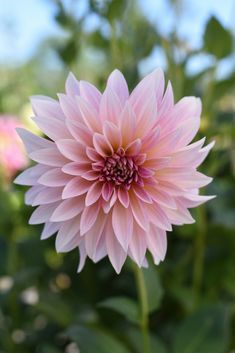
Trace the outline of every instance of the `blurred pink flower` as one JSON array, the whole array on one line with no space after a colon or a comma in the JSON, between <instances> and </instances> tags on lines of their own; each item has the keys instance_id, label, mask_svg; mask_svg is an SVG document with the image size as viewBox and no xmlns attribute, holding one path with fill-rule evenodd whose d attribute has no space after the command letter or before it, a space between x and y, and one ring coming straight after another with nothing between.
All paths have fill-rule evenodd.
<instances>
[{"instance_id":1,"label":"blurred pink flower","mask_svg":"<svg viewBox=\"0 0 235 353\"><path fill-rule=\"evenodd\" d=\"M17 171L25 168L27 164L27 160L25 152L24 147L15 130L15 129L21 125L18 119L10 116L2 115L4 116L0 116L0 172L3 176L3 178L8 180L12 178Z\"/></svg>"},{"instance_id":2,"label":"blurred pink flower","mask_svg":"<svg viewBox=\"0 0 235 353\"><path fill-rule=\"evenodd\" d=\"M179 225L195 222L187 208L196 207L214 196L200 196L198 192L199 188L208 184L212 179L195 170L206 157L213 143L202 148L205 138L189 145L200 127L201 100L194 97L185 97L175 105L170 81L164 93L164 75L161 69L157 69L142 80L129 96L127 84L121 72L116 70L109 76L106 89L102 95L91 83L77 80L71 73L66 82L66 94L58 94L59 102L43 96L32 97L32 104L35 115L34 120L40 128L51 140L38 137L23 129L17 129L28 151L30 158L38 163L24 172L16 179L17 183L32 186L26 194L26 203L37 207L30 219L30 224L45 223L41 238L45 239L57 232L56 245L57 252L67 252L78 246L80 253L80 272L88 255L95 263L107 255L116 271L119 273L127 256L131 257L139 266L147 266L146 251L150 251L156 265L164 259L167 246L166 231L172 231L172 224Z\"/></svg>"}]
</instances>

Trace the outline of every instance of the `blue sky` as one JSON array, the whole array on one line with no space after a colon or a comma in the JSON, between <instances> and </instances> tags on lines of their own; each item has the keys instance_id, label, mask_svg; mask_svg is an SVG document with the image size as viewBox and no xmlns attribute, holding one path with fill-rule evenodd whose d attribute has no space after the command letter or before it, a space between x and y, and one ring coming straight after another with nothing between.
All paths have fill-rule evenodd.
<instances>
[{"instance_id":1,"label":"blue sky","mask_svg":"<svg viewBox=\"0 0 235 353\"><path fill-rule=\"evenodd\" d=\"M60 31L53 18L55 12L55 8L51 0L0 0L0 63L9 62L16 63L20 63L31 57L37 48L41 41L49 36L58 34ZM194 47L200 47L204 25L208 18L213 14L217 16L224 25L231 29L234 24L233 16L235 9L235 4L234 0L181 0L181 6L179 10L180 15L177 24L177 30L181 37L186 39ZM139 0L140 5L146 15L154 23L155 23L163 34L167 34L171 30L175 23L173 14L170 10L167 0ZM86 0L74 0L76 3L76 9L80 8L82 12L86 6ZM154 54L161 61L161 53L157 52ZM88 25L92 25L92 18ZM65 0L65 2L71 2L71 0Z\"/></svg>"}]
</instances>

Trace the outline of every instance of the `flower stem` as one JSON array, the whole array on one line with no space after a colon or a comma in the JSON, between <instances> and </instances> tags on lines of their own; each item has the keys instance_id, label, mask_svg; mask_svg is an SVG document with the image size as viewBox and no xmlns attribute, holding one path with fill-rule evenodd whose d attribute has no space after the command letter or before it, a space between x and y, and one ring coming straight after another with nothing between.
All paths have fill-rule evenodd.
<instances>
[{"instance_id":1,"label":"flower stem","mask_svg":"<svg viewBox=\"0 0 235 353\"><path fill-rule=\"evenodd\" d=\"M150 345L149 328L148 307L148 301L147 290L143 273L142 269L140 268L135 264L134 265L134 272L137 290L139 299L140 311L141 316L140 317L140 327L142 332L143 344L143 353L150 353Z\"/></svg>"}]
</instances>

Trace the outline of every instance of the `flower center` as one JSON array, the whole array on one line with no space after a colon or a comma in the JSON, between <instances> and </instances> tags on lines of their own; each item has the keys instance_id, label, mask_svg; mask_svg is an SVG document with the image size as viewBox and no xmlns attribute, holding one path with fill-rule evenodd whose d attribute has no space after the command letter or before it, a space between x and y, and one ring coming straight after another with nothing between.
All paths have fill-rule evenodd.
<instances>
[{"instance_id":1,"label":"flower center","mask_svg":"<svg viewBox=\"0 0 235 353\"><path fill-rule=\"evenodd\" d=\"M112 157L108 157L105 159L103 168L101 171L100 180L103 181L113 182L117 186L122 185L128 189L130 188L132 182L138 180L138 168L131 157L126 157L122 151L119 153L115 153Z\"/></svg>"}]
</instances>

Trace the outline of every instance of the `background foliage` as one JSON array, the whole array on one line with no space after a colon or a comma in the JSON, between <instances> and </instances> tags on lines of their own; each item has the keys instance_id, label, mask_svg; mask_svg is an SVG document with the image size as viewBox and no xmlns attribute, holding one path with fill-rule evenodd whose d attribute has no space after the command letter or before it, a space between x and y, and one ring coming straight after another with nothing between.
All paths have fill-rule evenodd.
<instances>
[{"instance_id":1,"label":"background foliage","mask_svg":"<svg viewBox=\"0 0 235 353\"><path fill-rule=\"evenodd\" d=\"M65 2L58 0L53 2L56 9L54 19L61 28L61 36L47 39L38 49L38 53L32 59L18 67L1 66L0 99L0 111L24 115L27 97L33 94L42 94L55 96L55 92L63 91L63 82L70 69L80 78L90 80L102 89L108 73L116 66L125 74L131 90L139 79L139 64L157 48L163 49L166 59L166 76L171 79L177 99L185 95L196 95L201 97L203 102L202 126L199 135L207 137L207 141L216 140L216 145L202 169L206 174L214 177L214 182L204 192L217 195L216 199L193 212L197 222L183 227L175 227L173 232L168 235L168 253L165 261L157 267L150 265L150 269L144 271L148 292L152 353L231 353L235 348L235 191L234 183L235 163L235 64L229 60L230 74L222 79L217 76L220 65L234 54L234 36L214 16L209 19L204 30L202 47L194 51L175 31L164 37L152 22L142 13L136 1L112 0L87 0L87 12L81 16L72 7L65 6ZM76 250L66 255L56 254L54 248L54 238L40 243L39 238L41 227L29 226L27 222L32 209L24 205L24 188L2 183L0 197L0 353L96 353L142 353L142 345L139 324L139 311L131 263L127 262L120 276L116 275L106 259L96 265L88 261L82 273L78 275L75 270L78 254ZM196 74L190 74L187 69L190 61L196 58L200 61L200 55L210 56L210 66L202 67ZM87 30L86 21L91 14L97 16L102 24L99 28ZM50 63L52 54L60 63L54 67ZM177 3L172 2L171 6L176 15L177 24Z\"/></svg>"}]
</instances>

